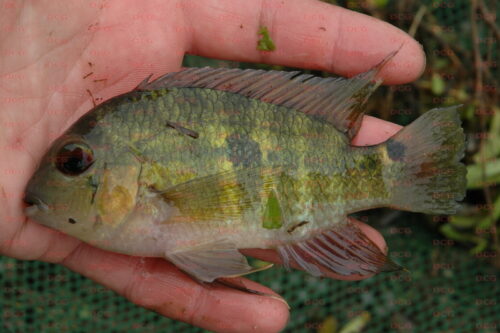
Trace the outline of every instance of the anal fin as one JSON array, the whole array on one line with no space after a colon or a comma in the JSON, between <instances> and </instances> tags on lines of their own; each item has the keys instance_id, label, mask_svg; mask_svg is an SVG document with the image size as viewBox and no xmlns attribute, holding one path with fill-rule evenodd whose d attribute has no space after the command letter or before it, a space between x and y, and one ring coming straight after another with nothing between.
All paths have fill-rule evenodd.
<instances>
[{"instance_id":1,"label":"anal fin","mask_svg":"<svg viewBox=\"0 0 500 333\"><path fill-rule=\"evenodd\" d=\"M225 240L220 240L188 248L171 253L166 253L166 258L182 270L199 280L205 282L212 282L216 279L222 277L230 278L244 275L270 268L273 264L260 268L255 268L249 265L245 256L241 254L233 243Z\"/></svg>"},{"instance_id":2,"label":"anal fin","mask_svg":"<svg viewBox=\"0 0 500 333\"><path fill-rule=\"evenodd\" d=\"M324 276L328 273L332 273L345 276L356 275L365 275L377 273L383 271L393 271L402 269L402 267L395 263L388 257L354 224L346 220L339 225L319 233L304 241L296 243L279 246L278 251L285 267L289 268L293 263L314 276Z\"/></svg>"}]
</instances>

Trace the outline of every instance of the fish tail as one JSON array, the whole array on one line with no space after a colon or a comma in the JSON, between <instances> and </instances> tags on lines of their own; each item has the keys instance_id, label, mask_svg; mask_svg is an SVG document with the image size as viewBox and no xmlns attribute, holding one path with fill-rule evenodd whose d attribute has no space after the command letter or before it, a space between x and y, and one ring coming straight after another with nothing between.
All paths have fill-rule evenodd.
<instances>
[{"instance_id":1,"label":"fish tail","mask_svg":"<svg viewBox=\"0 0 500 333\"><path fill-rule=\"evenodd\" d=\"M457 110L458 106L432 109L407 126L381 145L385 156L384 181L392 183L392 198L390 206L400 209L431 214L454 214L460 206L458 202L465 197L466 183L466 168L460 161L464 155L465 138Z\"/></svg>"}]
</instances>

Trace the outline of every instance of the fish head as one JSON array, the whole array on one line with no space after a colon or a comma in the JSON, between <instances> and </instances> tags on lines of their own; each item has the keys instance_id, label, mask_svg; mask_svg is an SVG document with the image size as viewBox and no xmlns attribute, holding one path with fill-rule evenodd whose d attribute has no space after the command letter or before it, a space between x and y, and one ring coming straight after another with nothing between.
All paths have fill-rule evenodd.
<instances>
[{"instance_id":1,"label":"fish head","mask_svg":"<svg viewBox=\"0 0 500 333\"><path fill-rule=\"evenodd\" d=\"M106 108L100 106L79 119L64 133L52 143L26 187L24 201L26 205L25 215L39 223L90 243L105 238L115 231L135 209L139 190L139 179L143 165L128 135L128 128L115 126L117 120L104 110L119 110L119 108Z\"/></svg>"},{"instance_id":2,"label":"fish head","mask_svg":"<svg viewBox=\"0 0 500 333\"><path fill-rule=\"evenodd\" d=\"M96 240L96 232L102 235L106 230L113 229L125 221L127 217L136 207L136 199L139 187L138 182L141 166L136 157L123 147L119 149L106 143L112 142L103 135L95 136L84 136L70 132L55 141L43 158L38 168L28 183L26 188L24 200L26 205L25 214L39 223L86 241Z\"/></svg>"},{"instance_id":3,"label":"fish head","mask_svg":"<svg viewBox=\"0 0 500 333\"><path fill-rule=\"evenodd\" d=\"M94 223L95 217L95 197L98 186L98 171L103 165L103 151L82 136L69 133L62 136L55 141L42 159L41 163L28 183L25 192L24 201L26 205L25 214L38 222L49 227L60 230L69 234L80 234L87 231L90 225Z\"/></svg>"}]
</instances>

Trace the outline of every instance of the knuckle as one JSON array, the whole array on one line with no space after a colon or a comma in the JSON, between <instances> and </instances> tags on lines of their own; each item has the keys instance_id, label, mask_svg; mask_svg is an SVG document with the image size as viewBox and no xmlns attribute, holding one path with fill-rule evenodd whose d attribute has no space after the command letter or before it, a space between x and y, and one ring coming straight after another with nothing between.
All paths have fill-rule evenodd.
<instances>
[{"instance_id":1,"label":"knuckle","mask_svg":"<svg viewBox=\"0 0 500 333\"><path fill-rule=\"evenodd\" d=\"M201 285L196 288L191 289L192 293L189 297L189 301L185 309L185 314L184 312L185 317L184 319L187 323L195 325L200 322L201 318L205 311L200 311L204 306L207 296L207 292Z\"/></svg>"},{"instance_id":2,"label":"knuckle","mask_svg":"<svg viewBox=\"0 0 500 333\"><path fill-rule=\"evenodd\" d=\"M156 305L152 298L147 296L150 294L150 275L147 271L146 267L144 267L143 258L139 258L137 262L132 270L132 273L129 280L126 284L123 290L123 295L133 303L138 305L149 309L153 309Z\"/></svg>"}]
</instances>

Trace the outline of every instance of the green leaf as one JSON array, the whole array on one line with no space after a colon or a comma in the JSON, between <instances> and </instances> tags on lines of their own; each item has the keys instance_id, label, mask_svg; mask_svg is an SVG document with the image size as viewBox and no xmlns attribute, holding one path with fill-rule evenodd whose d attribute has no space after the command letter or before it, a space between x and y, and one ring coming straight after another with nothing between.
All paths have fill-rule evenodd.
<instances>
[{"instance_id":1,"label":"green leaf","mask_svg":"<svg viewBox=\"0 0 500 333\"><path fill-rule=\"evenodd\" d=\"M383 8L387 6L389 2L389 0L371 0L369 1L371 5L377 8Z\"/></svg>"},{"instance_id":2,"label":"green leaf","mask_svg":"<svg viewBox=\"0 0 500 333\"><path fill-rule=\"evenodd\" d=\"M477 163L481 163L483 159L488 160L495 157L500 157L500 108L494 106L493 111L493 115L491 119L490 129L489 130L488 135L479 152L473 156L473 160Z\"/></svg>"},{"instance_id":3,"label":"green leaf","mask_svg":"<svg viewBox=\"0 0 500 333\"><path fill-rule=\"evenodd\" d=\"M472 121L475 117L475 109L474 105L470 104L466 106L464 113L464 115L467 120Z\"/></svg>"},{"instance_id":4,"label":"green leaf","mask_svg":"<svg viewBox=\"0 0 500 333\"><path fill-rule=\"evenodd\" d=\"M449 66L450 64L450 62L448 58L440 57L434 61L434 69L437 70L445 68Z\"/></svg>"},{"instance_id":5,"label":"green leaf","mask_svg":"<svg viewBox=\"0 0 500 333\"><path fill-rule=\"evenodd\" d=\"M483 218L476 222L477 226L476 230L483 230L488 229L493 225L495 220L490 216L487 216Z\"/></svg>"},{"instance_id":6,"label":"green leaf","mask_svg":"<svg viewBox=\"0 0 500 333\"><path fill-rule=\"evenodd\" d=\"M258 41L257 46L257 50L262 51L273 51L277 48L276 47L274 43L269 34L267 27L263 26L261 26L257 34L262 36L260 40Z\"/></svg>"},{"instance_id":7,"label":"green leaf","mask_svg":"<svg viewBox=\"0 0 500 333\"><path fill-rule=\"evenodd\" d=\"M453 215L455 216L450 216L450 221L449 223L458 228L462 228L462 229L475 227L479 220L477 215L470 216L458 215Z\"/></svg>"},{"instance_id":8,"label":"green leaf","mask_svg":"<svg viewBox=\"0 0 500 333\"><path fill-rule=\"evenodd\" d=\"M466 102L470 97L466 90L463 88L458 90L457 90L455 95L458 101L461 102Z\"/></svg>"},{"instance_id":9,"label":"green leaf","mask_svg":"<svg viewBox=\"0 0 500 333\"><path fill-rule=\"evenodd\" d=\"M433 73L431 81L431 88L432 92L436 95L441 95L444 93L446 85L444 81L441 76L437 73Z\"/></svg>"},{"instance_id":10,"label":"green leaf","mask_svg":"<svg viewBox=\"0 0 500 333\"><path fill-rule=\"evenodd\" d=\"M496 199L494 204L493 205L493 213L491 214L496 221L500 220L500 194Z\"/></svg>"},{"instance_id":11,"label":"green leaf","mask_svg":"<svg viewBox=\"0 0 500 333\"><path fill-rule=\"evenodd\" d=\"M487 249L488 243L489 242L485 239L479 238L480 240L475 247L470 250L469 251L470 254L474 255L482 252Z\"/></svg>"},{"instance_id":12,"label":"green leaf","mask_svg":"<svg viewBox=\"0 0 500 333\"><path fill-rule=\"evenodd\" d=\"M264 261L256 259L252 261L251 266L257 268L262 268L267 267L271 264L273 263L265 261Z\"/></svg>"},{"instance_id":13,"label":"green leaf","mask_svg":"<svg viewBox=\"0 0 500 333\"><path fill-rule=\"evenodd\" d=\"M475 164L467 166L467 189L480 189L489 183L489 185L500 184L500 158L493 160L489 161L483 165L479 164Z\"/></svg>"},{"instance_id":14,"label":"green leaf","mask_svg":"<svg viewBox=\"0 0 500 333\"><path fill-rule=\"evenodd\" d=\"M500 195L499 195L493 204L492 211L488 211L486 217L481 220L477 225L478 230L479 229L488 229L497 223L495 222L499 220L500 220Z\"/></svg>"},{"instance_id":15,"label":"green leaf","mask_svg":"<svg viewBox=\"0 0 500 333\"><path fill-rule=\"evenodd\" d=\"M334 316L333 318L332 314L325 319L318 330L318 333L336 333L338 329L338 322Z\"/></svg>"},{"instance_id":16,"label":"green leaf","mask_svg":"<svg viewBox=\"0 0 500 333\"><path fill-rule=\"evenodd\" d=\"M352 319L341 329L339 333L357 333L362 331L363 329L367 324L371 318L370 312L364 311L361 314Z\"/></svg>"},{"instance_id":17,"label":"green leaf","mask_svg":"<svg viewBox=\"0 0 500 333\"><path fill-rule=\"evenodd\" d=\"M483 251L487 248L488 242L487 240L477 236L471 233L464 232L460 232L454 229L451 224L445 224L440 227L440 231L448 238L459 242L468 243L472 243L476 246L469 251L472 254L476 254Z\"/></svg>"}]
</instances>

